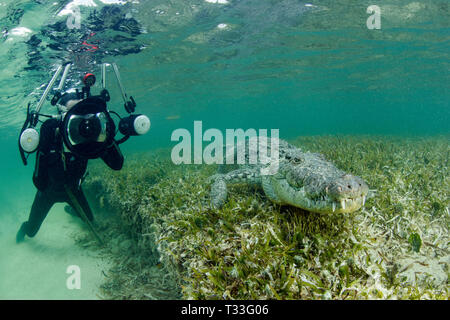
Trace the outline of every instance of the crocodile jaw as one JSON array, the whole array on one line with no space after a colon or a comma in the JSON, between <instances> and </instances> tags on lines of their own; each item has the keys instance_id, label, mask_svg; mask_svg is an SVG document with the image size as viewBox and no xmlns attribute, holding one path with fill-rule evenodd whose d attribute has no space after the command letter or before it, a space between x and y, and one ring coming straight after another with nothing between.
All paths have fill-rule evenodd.
<instances>
[{"instance_id":1,"label":"crocodile jaw","mask_svg":"<svg viewBox=\"0 0 450 320\"><path fill-rule=\"evenodd\" d=\"M350 213L359 210L365 203L366 194L350 199L335 200L329 197L325 197L319 200L310 199L305 191L304 187L300 188L294 188L288 183L286 179L278 179L274 177L271 177L271 183L274 191L281 200L280 203L295 206L311 212L322 213Z\"/></svg>"}]
</instances>

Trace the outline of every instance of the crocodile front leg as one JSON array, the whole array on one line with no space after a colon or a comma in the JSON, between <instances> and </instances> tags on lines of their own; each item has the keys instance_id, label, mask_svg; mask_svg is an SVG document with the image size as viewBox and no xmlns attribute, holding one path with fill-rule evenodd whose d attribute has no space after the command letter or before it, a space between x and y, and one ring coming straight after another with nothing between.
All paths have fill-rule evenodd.
<instances>
[{"instance_id":1,"label":"crocodile front leg","mask_svg":"<svg viewBox=\"0 0 450 320\"><path fill-rule=\"evenodd\" d=\"M238 169L225 174L217 174L211 177L210 180L212 182L211 187L210 197L213 207L218 208L222 207L226 201L228 192L227 191L227 184L230 183L261 184L261 177L258 169L245 169Z\"/></svg>"}]
</instances>

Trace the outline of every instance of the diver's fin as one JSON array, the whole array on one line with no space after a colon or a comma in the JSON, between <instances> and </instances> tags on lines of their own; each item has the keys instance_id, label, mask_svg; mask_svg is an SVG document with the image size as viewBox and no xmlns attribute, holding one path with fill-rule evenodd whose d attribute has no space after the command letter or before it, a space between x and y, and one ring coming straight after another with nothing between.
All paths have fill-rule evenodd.
<instances>
[{"instance_id":1,"label":"diver's fin","mask_svg":"<svg viewBox=\"0 0 450 320\"><path fill-rule=\"evenodd\" d=\"M17 231L16 239L16 243L20 243L24 241L26 233L26 230L27 222L23 222L21 226L18 232Z\"/></svg>"}]
</instances>

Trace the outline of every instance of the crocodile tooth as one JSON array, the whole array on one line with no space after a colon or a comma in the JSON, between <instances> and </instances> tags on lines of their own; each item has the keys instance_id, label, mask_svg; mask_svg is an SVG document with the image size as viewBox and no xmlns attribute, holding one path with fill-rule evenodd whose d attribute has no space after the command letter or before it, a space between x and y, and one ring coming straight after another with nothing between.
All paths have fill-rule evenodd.
<instances>
[{"instance_id":1,"label":"crocodile tooth","mask_svg":"<svg viewBox=\"0 0 450 320\"><path fill-rule=\"evenodd\" d=\"M363 207L365 204L366 198L367 197L363 196L362 201L362 202Z\"/></svg>"},{"instance_id":2,"label":"crocodile tooth","mask_svg":"<svg viewBox=\"0 0 450 320\"><path fill-rule=\"evenodd\" d=\"M341 205L342 209L346 210L345 209L345 199L344 199L342 200L341 201Z\"/></svg>"},{"instance_id":3,"label":"crocodile tooth","mask_svg":"<svg viewBox=\"0 0 450 320\"><path fill-rule=\"evenodd\" d=\"M334 202L333 201L332 208L333 212L335 212L336 206Z\"/></svg>"}]
</instances>

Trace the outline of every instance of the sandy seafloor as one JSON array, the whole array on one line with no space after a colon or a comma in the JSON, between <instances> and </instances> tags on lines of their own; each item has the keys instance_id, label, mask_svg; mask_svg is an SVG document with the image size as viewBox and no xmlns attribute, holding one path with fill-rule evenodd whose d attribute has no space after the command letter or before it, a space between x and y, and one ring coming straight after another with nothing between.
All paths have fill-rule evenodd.
<instances>
[{"instance_id":1,"label":"sandy seafloor","mask_svg":"<svg viewBox=\"0 0 450 320\"><path fill-rule=\"evenodd\" d=\"M99 299L99 287L104 279L103 271L108 270L108 262L100 256L98 252L76 245L74 233L80 233L87 232L82 229L81 221L65 213L63 204L56 204L49 213L37 235L33 239L27 238L23 243L15 244L15 232L20 224L19 218L25 219L32 204L24 201L15 218L2 219L3 227L0 236L0 283L0 299ZM66 283L71 274L66 273L67 268L72 265L80 266L81 289L68 289Z\"/></svg>"}]
</instances>

